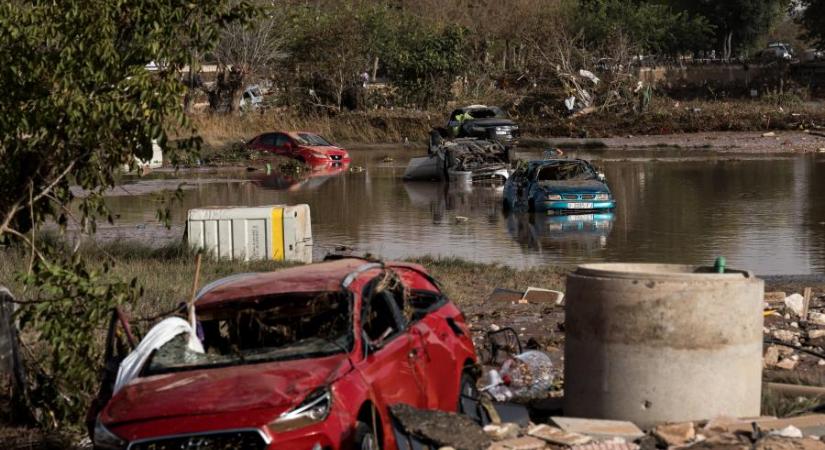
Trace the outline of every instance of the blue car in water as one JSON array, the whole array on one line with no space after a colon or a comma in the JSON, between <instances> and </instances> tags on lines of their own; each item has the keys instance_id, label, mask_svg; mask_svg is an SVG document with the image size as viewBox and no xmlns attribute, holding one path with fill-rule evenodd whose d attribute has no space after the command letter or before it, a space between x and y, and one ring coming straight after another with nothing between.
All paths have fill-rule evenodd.
<instances>
[{"instance_id":1,"label":"blue car in water","mask_svg":"<svg viewBox=\"0 0 825 450\"><path fill-rule=\"evenodd\" d=\"M579 159L556 158L529 162L518 167L504 185L504 208L518 211L543 212L550 214L580 214L592 211L611 211L616 207L616 203L604 178L589 162Z\"/></svg>"}]
</instances>

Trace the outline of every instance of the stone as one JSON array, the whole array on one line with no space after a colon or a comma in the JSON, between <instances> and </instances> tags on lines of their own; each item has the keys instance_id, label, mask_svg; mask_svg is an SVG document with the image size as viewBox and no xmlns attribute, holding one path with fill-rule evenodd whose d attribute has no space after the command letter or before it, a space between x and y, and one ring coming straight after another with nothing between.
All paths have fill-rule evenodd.
<instances>
[{"instance_id":1,"label":"stone","mask_svg":"<svg viewBox=\"0 0 825 450\"><path fill-rule=\"evenodd\" d=\"M494 440L498 441L517 437L519 433L520 427L514 423L505 423L501 424L489 424L483 427L484 433Z\"/></svg>"},{"instance_id":2,"label":"stone","mask_svg":"<svg viewBox=\"0 0 825 450\"><path fill-rule=\"evenodd\" d=\"M815 324L820 325L825 325L825 314L818 312L809 312L808 317L808 321Z\"/></svg>"},{"instance_id":3,"label":"stone","mask_svg":"<svg viewBox=\"0 0 825 450\"><path fill-rule=\"evenodd\" d=\"M774 330L772 333L773 337L784 343L794 343L797 339L797 333L793 331L789 330Z\"/></svg>"},{"instance_id":4,"label":"stone","mask_svg":"<svg viewBox=\"0 0 825 450\"><path fill-rule=\"evenodd\" d=\"M818 440L801 438L789 438L778 436L768 436L758 441L754 446L754 450L825 450L825 443Z\"/></svg>"},{"instance_id":5,"label":"stone","mask_svg":"<svg viewBox=\"0 0 825 450\"><path fill-rule=\"evenodd\" d=\"M788 370L792 370L795 369L798 364L798 360L795 360L791 358L785 358L777 364L776 365L777 368Z\"/></svg>"},{"instance_id":6,"label":"stone","mask_svg":"<svg viewBox=\"0 0 825 450\"><path fill-rule=\"evenodd\" d=\"M810 329L812 330L808 330L807 334L809 339L818 339L824 337L825 337L825 329Z\"/></svg>"},{"instance_id":7,"label":"stone","mask_svg":"<svg viewBox=\"0 0 825 450\"><path fill-rule=\"evenodd\" d=\"M551 417L552 423L565 431L583 434L598 439L609 439L618 437L633 441L645 435L634 423L627 421L623 421L591 419L564 417Z\"/></svg>"},{"instance_id":8,"label":"stone","mask_svg":"<svg viewBox=\"0 0 825 450\"><path fill-rule=\"evenodd\" d=\"M780 352L777 346L772 345L767 347L763 356L764 367L768 368L773 367L779 362L780 358Z\"/></svg>"},{"instance_id":9,"label":"stone","mask_svg":"<svg viewBox=\"0 0 825 450\"><path fill-rule=\"evenodd\" d=\"M490 446L488 450L537 450L545 448L546 444L543 440L529 436L522 436L524 437L499 441Z\"/></svg>"},{"instance_id":10,"label":"stone","mask_svg":"<svg viewBox=\"0 0 825 450\"><path fill-rule=\"evenodd\" d=\"M793 312L797 316L801 316L803 312L804 304L804 297L797 293L795 293L785 298L784 302L785 306Z\"/></svg>"},{"instance_id":11,"label":"stone","mask_svg":"<svg viewBox=\"0 0 825 450\"><path fill-rule=\"evenodd\" d=\"M553 444L568 446L587 444L593 440L589 436L571 432L566 432L560 429L544 424L540 424L529 429L527 433L529 435L543 440Z\"/></svg>"},{"instance_id":12,"label":"stone","mask_svg":"<svg viewBox=\"0 0 825 450\"><path fill-rule=\"evenodd\" d=\"M692 422L687 422L683 423L667 424L657 426L653 431L653 435L669 446L675 446L682 445L694 440L696 435L694 425Z\"/></svg>"}]
</instances>

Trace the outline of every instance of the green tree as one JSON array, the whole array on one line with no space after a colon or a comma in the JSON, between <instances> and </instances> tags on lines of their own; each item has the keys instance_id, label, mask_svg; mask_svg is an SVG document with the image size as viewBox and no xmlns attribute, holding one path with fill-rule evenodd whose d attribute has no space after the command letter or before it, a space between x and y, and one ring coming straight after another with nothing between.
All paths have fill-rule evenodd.
<instances>
[{"instance_id":1,"label":"green tree","mask_svg":"<svg viewBox=\"0 0 825 450\"><path fill-rule=\"evenodd\" d=\"M46 424L62 426L77 424L82 417L101 361L95 342L112 306L137 299L141 292L134 280L125 282L111 278L106 264L95 270L68 249L39 238L41 225L51 221L63 229L73 220L79 229L92 232L99 217L111 221L102 193L115 185L116 174L124 164L134 164L135 157L150 159L153 140L164 148L166 158L175 164L197 151L199 142L181 108L185 88L180 81L180 69L191 62L191 55L208 53L224 27L248 16L250 10L246 3L232 0L99 0L92 7L87 0L27 0L0 3L0 80L4 93L0 100L0 229L0 240L25 247L31 255L29 266L22 269L21 278L32 290L25 296L19 312L23 331L37 334L42 369L29 397ZM174 145L169 144L171 133L184 137ZM144 66L154 61L161 70L150 71ZM73 185L85 193L77 198Z\"/></svg>"},{"instance_id":2,"label":"green tree","mask_svg":"<svg viewBox=\"0 0 825 450\"><path fill-rule=\"evenodd\" d=\"M803 38L812 43L819 49L825 49L825 0L801 0L799 5L803 8L800 12L798 19L799 22L804 28Z\"/></svg>"},{"instance_id":3,"label":"green tree","mask_svg":"<svg viewBox=\"0 0 825 450\"><path fill-rule=\"evenodd\" d=\"M721 47L723 59L729 59L735 52L746 52L754 47L771 29L787 10L790 0L678 0L674 2L678 9L704 16L715 28L715 45Z\"/></svg>"}]
</instances>

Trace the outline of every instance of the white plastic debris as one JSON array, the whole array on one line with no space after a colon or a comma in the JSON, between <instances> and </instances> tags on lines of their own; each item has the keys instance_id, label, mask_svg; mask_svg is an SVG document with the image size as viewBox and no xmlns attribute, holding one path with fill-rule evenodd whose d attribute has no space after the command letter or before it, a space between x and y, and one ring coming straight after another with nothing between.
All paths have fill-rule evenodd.
<instances>
[{"instance_id":1,"label":"white plastic debris","mask_svg":"<svg viewBox=\"0 0 825 450\"><path fill-rule=\"evenodd\" d=\"M509 381L509 386L515 396L525 398L541 398L546 397L547 391L551 389L554 380L553 365L549 356L545 353L538 351L526 351L504 362L501 369L502 378Z\"/></svg>"},{"instance_id":2,"label":"white plastic debris","mask_svg":"<svg viewBox=\"0 0 825 450\"><path fill-rule=\"evenodd\" d=\"M784 302L787 308L791 310L795 314L798 316L801 316L803 312L804 298L803 296L797 293L795 293L785 298Z\"/></svg>"},{"instance_id":3,"label":"white plastic debris","mask_svg":"<svg viewBox=\"0 0 825 450\"><path fill-rule=\"evenodd\" d=\"M203 346L197 338L191 339L195 334L191 325L184 319L177 317L172 317L163 320L153 327L149 331L134 350L122 361L119 367L114 389L114 393L116 393L138 375L153 351L159 348L177 336L186 333L190 336L187 346L189 350L198 353L204 353Z\"/></svg>"},{"instance_id":4,"label":"white plastic debris","mask_svg":"<svg viewBox=\"0 0 825 450\"><path fill-rule=\"evenodd\" d=\"M592 72L582 69L580 70L579 71L579 75L592 81L594 85L597 85L600 81L601 80L592 73Z\"/></svg>"},{"instance_id":5,"label":"white plastic debris","mask_svg":"<svg viewBox=\"0 0 825 450\"><path fill-rule=\"evenodd\" d=\"M796 427L792 425L790 425L782 429L771 431L768 435L777 436L792 438L802 438L803 434L801 430Z\"/></svg>"}]
</instances>

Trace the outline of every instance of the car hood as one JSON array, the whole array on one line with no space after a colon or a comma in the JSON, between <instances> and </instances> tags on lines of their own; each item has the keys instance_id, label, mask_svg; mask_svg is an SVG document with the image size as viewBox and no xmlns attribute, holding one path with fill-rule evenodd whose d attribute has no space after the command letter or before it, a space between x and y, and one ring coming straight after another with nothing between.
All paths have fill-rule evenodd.
<instances>
[{"instance_id":1,"label":"car hood","mask_svg":"<svg viewBox=\"0 0 825 450\"><path fill-rule=\"evenodd\" d=\"M512 126L517 125L512 120L503 118L484 118L482 119L472 119L467 122L469 122L476 126L486 127L499 126Z\"/></svg>"},{"instance_id":2,"label":"car hood","mask_svg":"<svg viewBox=\"0 0 825 450\"><path fill-rule=\"evenodd\" d=\"M339 354L322 358L285 361L189 371L138 378L127 385L113 397L101 414L101 421L108 426L129 422L174 417L269 409L275 413L297 404L312 391L338 378L352 368L347 355Z\"/></svg>"},{"instance_id":3,"label":"car hood","mask_svg":"<svg viewBox=\"0 0 825 450\"><path fill-rule=\"evenodd\" d=\"M609 189L604 182L597 180L565 180L563 181L543 181L538 183L538 186L547 192L556 193L585 193L589 194L604 193L610 193Z\"/></svg>"}]
</instances>

